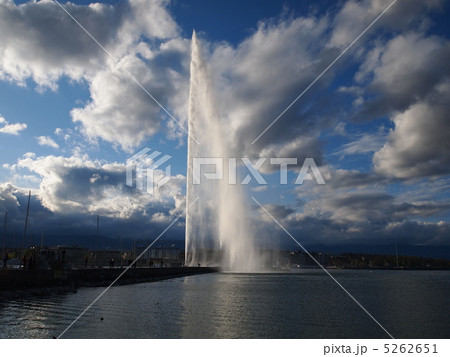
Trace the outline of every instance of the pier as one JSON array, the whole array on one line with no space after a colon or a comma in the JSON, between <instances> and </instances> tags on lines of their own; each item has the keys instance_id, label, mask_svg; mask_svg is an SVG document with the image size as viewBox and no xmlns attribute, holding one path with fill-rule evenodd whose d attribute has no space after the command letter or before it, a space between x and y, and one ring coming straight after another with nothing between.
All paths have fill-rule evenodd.
<instances>
[{"instance_id":1,"label":"pier","mask_svg":"<svg viewBox=\"0 0 450 357\"><path fill-rule=\"evenodd\" d=\"M81 287L108 286L122 273L127 269L125 268L87 268L83 269L68 269L54 270L50 269L42 270L38 269L32 270L0 270L0 299L37 295L42 295L55 292L75 291ZM204 274L218 272L218 268L204 267L164 267L160 268L129 268L114 285L121 285L148 282L200 274Z\"/></svg>"}]
</instances>

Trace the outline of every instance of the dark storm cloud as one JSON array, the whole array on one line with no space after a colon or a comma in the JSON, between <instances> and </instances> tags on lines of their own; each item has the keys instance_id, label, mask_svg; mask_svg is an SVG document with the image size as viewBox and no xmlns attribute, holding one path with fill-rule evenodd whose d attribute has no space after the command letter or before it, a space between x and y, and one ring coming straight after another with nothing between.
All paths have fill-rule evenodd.
<instances>
[{"instance_id":1,"label":"dark storm cloud","mask_svg":"<svg viewBox=\"0 0 450 357\"><path fill-rule=\"evenodd\" d=\"M336 57L337 50L324 48L324 41L328 27L327 18L304 18L271 20L259 23L258 30L235 48L225 44L215 47L211 59L212 73L216 73L215 78L219 109L225 126L228 130L230 144L240 155L270 157L298 157L300 164L307 157L313 157L319 165L322 161L322 143L318 140L320 128L327 125L333 105L326 96L315 96L313 91L306 94L303 103L308 100L308 105L298 105L287 111L275 125L253 145L251 144L262 132L317 76L324 67ZM323 88L329 82L330 76L326 76L318 87Z\"/></svg>"},{"instance_id":2,"label":"dark storm cloud","mask_svg":"<svg viewBox=\"0 0 450 357\"><path fill-rule=\"evenodd\" d=\"M130 217L137 212L145 214L147 207L152 204L161 205L168 204L170 208L175 203L175 209L179 208L182 203L181 194L181 187L184 183L184 176L173 176L169 182L160 189L156 189L153 196L125 186L125 165L117 163L104 163L97 161L92 161L86 156L79 156L65 157L57 156L35 157L30 154L18 161L16 168L26 169L42 177L39 193L43 205L54 212L69 213L85 213L104 214L110 216ZM160 171L156 169L155 176L159 175Z\"/></svg>"},{"instance_id":3,"label":"dark storm cloud","mask_svg":"<svg viewBox=\"0 0 450 357\"><path fill-rule=\"evenodd\" d=\"M134 238L145 239L156 238L184 208L184 197L181 193L181 187L185 182L183 176L176 176L162 188L155 191L153 196L125 185L125 166L120 164L103 164L78 157L65 158L59 157L35 157L29 155L20 161L14 169L27 169L42 176L42 181L39 189L32 189L28 232L36 237L44 231L47 236L60 237L59 243L64 242L64 237L70 237L70 244L77 244L77 237L95 236L96 214L101 216L101 235L118 238L121 225L126 236L133 232ZM8 212L8 238L14 234L22 240L28 196L28 191L7 183L0 185L0 213L3 218L3 212ZM184 223L183 217L167 236L182 240Z\"/></svg>"},{"instance_id":4,"label":"dark storm cloud","mask_svg":"<svg viewBox=\"0 0 450 357\"><path fill-rule=\"evenodd\" d=\"M391 244L396 241L405 244L448 245L448 239L449 227L448 223L442 221L436 222L426 222L403 219L397 220L387 217L383 219L368 219L358 222L351 222L338 220L329 217L311 216L303 214L291 214L288 218L280 221L290 234L303 245L314 247L318 245ZM279 237L281 243L296 248L296 243L272 221L268 220L259 227L261 237L270 232L269 240L275 236ZM399 212L403 210L402 217L406 212L416 208L399 207L391 210ZM379 205L379 201L373 198L369 201ZM435 206L427 213L435 212ZM387 215L389 209L384 211ZM422 206L423 210L429 209Z\"/></svg>"},{"instance_id":5,"label":"dark storm cloud","mask_svg":"<svg viewBox=\"0 0 450 357\"><path fill-rule=\"evenodd\" d=\"M270 204L268 205L264 205L264 208L273 216L277 219L283 219L290 215L290 214L295 212L295 210L291 208L284 205L278 205Z\"/></svg>"},{"instance_id":6,"label":"dark storm cloud","mask_svg":"<svg viewBox=\"0 0 450 357\"><path fill-rule=\"evenodd\" d=\"M10 1L0 1L0 28L1 38L0 51L1 55L0 66L2 77L15 81L23 81L28 77L32 77L36 83L42 86L56 86L55 80L65 72L78 79L84 74L90 73L103 59L104 55L99 47L87 36L78 36L80 29L61 9L55 2L49 2L29 3L19 6ZM113 39L115 30L120 24L119 14L115 14L112 6L100 4L90 7L73 5L69 3L67 8L76 18L80 18L86 28L100 41L106 45Z\"/></svg>"},{"instance_id":7,"label":"dark storm cloud","mask_svg":"<svg viewBox=\"0 0 450 357\"><path fill-rule=\"evenodd\" d=\"M334 17L332 21L332 35L329 42L329 46L344 48L359 35L373 20L394 2L391 0L383 0L379 1L365 0L359 1L351 0L345 2ZM445 6L445 0L432 0L428 1L416 0L409 0L407 1L396 1L388 10L372 27L382 32L386 31L404 31L413 28L426 28L431 24L427 16L431 13L442 12Z\"/></svg>"},{"instance_id":8,"label":"dark storm cloud","mask_svg":"<svg viewBox=\"0 0 450 357\"><path fill-rule=\"evenodd\" d=\"M171 216L170 207L154 204L146 208L146 213L136 211L129 217L125 218L102 215L100 211L94 212L52 212L43 206L42 201L36 190L32 190L29 217L27 227L27 237L25 241L26 246L31 239L35 243L41 241L41 236L44 232L46 239L52 244L77 244L94 246L90 240L95 239L96 231L96 215L100 214L100 237L118 238L122 233L122 237L127 239L132 238L151 240L156 238L168 225L165 221L152 220L149 224L153 213ZM28 197L28 191L9 185L1 184L0 189L0 211L1 221L3 226L4 213L8 211L7 222L7 246L11 247L15 243L18 247L22 246ZM184 220L180 219L180 224L175 226L164 237L179 240L184 237Z\"/></svg>"},{"instance_id":9,"label":"dark storm cloud","mask_svg":"<svg viewBox=\"0 0 450 357\"><path fill-rule=\"evenodd\" d=\"M375 171L386 176L405 179L450 174L450 142L447 137L450 130L450 105L448 101L450 94L450 79L440 85L425 99L413 105L405 111L394 116L395 129L390 132L386 143L373 157Z\"/></svg>"},{"instance_id":10,"label":"dark storm cloud","mask_svg":"<svg viewBox=\"0 0 450 357\"><path fill-rule=\"evenodd\" d=\"M382 176L369 172L363 172L355 170L337 170L332 172L327 180L327 184L329 188L338 190L346 188L351 189L362 188L378 184L378 185L382 185L388 181Z\"/></svg>"},{"instance_id":11,"label":"dark storm cloud","mask_svg":"<svg viewBox=\"0 0 450 357\"><path fill-rule=\"evenodd\" d=\"M374 222L378 223L383 222L397 222L416 217L427 217L432 216L438 213L442 214L450 209L450 204L435 202L416 202L412 203L406 202L400 203L396 203L395 198L388 194L381 192L356 192L354 193L342 194L336 197L326 199L323 204L332 214L332 218L340 221L361 222Z\"/></svg>"},{"instance_id":12,"label":"dark storm cloud","mask_svg":"<svg viewBox=\"0 0 450 357\"><path fill-rule=\"evenodd\" d=\"M19 6L8 0L1 0L0 5L0 53L2 53L0 64L2 75L11 80L22 81L31 76L40 86L55 85L59 76L66 75L78 80L84 75L91 75L105 62L106 54L54 1L29 2ZM140 34L155 38L166 38L174 36L177 31L176 25L162 7L163 1L150 1L145 8L143 1L126 1L115 5L97 3L86 6L69 3L64 5L67 11L76 19L103 45L119 55L128 46L136 42L136 37ZM155 15L153 21L147 21L142 14L144 8L148 15Z\"/></svg>"},{"instance_id":13,"label":"dark storm cloud","mask_svg":"<svg viewBox=\"0 0 450 357\"><path fill-rule=\"evenodd\" d=\"M42 91L48 89L57 90L59 81L62 77L88 82L91 98L84 107L74 108L71 114L74 121L82 124L81 130L91 140L101 138L128 151L139 145L147 138L162 130L160 108L120 67L121 66L138 79L146 89L164 105L169 106L180 122L185 120L187 93L188 41L178 38L178 27L166 10L167 2L158 0L150 1L137 0L121 2L114 5L96 3L88 6L69 3L63 5L121 65L119 66L53 1L30 2L19 6L10 1L2 0L0 4L0 78L23 85L31 84L26 80L31 79L37 84L37 90ZM177 137L181 129L170 121L167 125L171 130L168 136ZM143 42L141 38L148 38L149 42Z\"/></svg>"},{"instance_id":14,"label":"dark storm cloud","mask_svg":"<svg viewBox=\"0 0 450 357\"><path fill-rule=\"evenodd\" d=\"M385 44L377 46L368 53L366 61L361 66L359 71L356 75L356 79L362 82L366 77L371 78L367 87L367 96L375 97L365 101L357 116L361 120L365 120L395 112L405 110L419 99L424 99L434 90L436 86L450 76L450 65L448 59L450 55L450 43L444 39L434 36L426 36L420 33L414 33L400 34Z\"/></svg>"}]
</instances>

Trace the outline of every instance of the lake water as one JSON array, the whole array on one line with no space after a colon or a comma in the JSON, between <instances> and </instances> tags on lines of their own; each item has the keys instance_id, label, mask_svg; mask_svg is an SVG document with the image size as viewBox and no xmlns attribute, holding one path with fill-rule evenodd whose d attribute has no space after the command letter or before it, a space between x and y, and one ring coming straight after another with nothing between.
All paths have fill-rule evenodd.
<instances>
[{"instance_id":1,"label":"lake water","mask_svg":"<svg viewBox=\"0 0 450 357\"><path fill-rule=\"evenodd\" d=\"M222 273L193 276L157 282L113 287L83 316L65 333L64 338L387 338L386 333L333 281L321 270L307 270L296 274L230 274ZM331 272L342 285L396 338L450 338L449 298L450 294L450 272L438 271L372 271L338 270ZM0 303L0 338L51 338L59 335L105 288L82 288L77 293L24 299Z\"/></svg>"}]
</instances>

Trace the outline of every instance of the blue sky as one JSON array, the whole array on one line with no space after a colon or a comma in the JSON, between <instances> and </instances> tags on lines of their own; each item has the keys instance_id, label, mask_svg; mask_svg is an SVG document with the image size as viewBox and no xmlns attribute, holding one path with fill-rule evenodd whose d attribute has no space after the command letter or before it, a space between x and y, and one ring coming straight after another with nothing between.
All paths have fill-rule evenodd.
<instances>
[{"instance_id":1,"label":"blue sky","mask_svg":"<svg viewBox=\"0 0 450 357\"><path fill-rule=\"evenodd\" d=\"M65 7L186 129L189 88L190 38L194 27L199 35L205 60L209 67L222 125L227 134L230 151L241 157L296 157L300 164L289 171L289 185L279 185L279 173L265 165L262 170L269 185L261 189L254 181L245 188L248 196L256 197L288 230L308 244L390 244L395 238L406 244L449 245L450 146L449 142L450 32L447 19L449 1L397 1L351 49L255 144L250 144L392 1L188 1L126 1L103 2L75 1ZM91 40L54 1L31 2L0 0L0 213L8 211L8 232L22 232L28 190L32 190L33 201L29 232L81 236L91 233L95 214L103 216L103 235L115 238L121 223L127 235L148 239L164 229L185 207L187 134L172 120ZM171 156L172 180L153 196L125 185L125 159L146 146ZM327 185L309 181L300 186L293 183L305 157L312 157L318 165ZM260 236L274 227L259 208L252 205L254 225L261 228ZM184 223L182 219L168 236L184 240Z\"/></svg>"}]
</instances>

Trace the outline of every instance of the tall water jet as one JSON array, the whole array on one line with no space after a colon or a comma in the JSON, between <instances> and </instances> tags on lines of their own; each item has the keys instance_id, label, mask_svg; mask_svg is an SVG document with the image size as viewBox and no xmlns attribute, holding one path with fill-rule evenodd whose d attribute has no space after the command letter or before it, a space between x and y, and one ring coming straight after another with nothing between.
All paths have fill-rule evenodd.
<instances>
[{"instance_id":1,"label":"tall water jet","mask_svg":"<svg viewBox=\"0 0 450 357\"><path fill-rule=\"evenodd\" d=\"M242 187L238 184L230 184L228 172L228 144L226 140L226 133L222 127L215 103L214 92L207 65L202 59L199 42L194 30L192 37L190 75L189 115L188 130L190 134L188 140L187 195L186 234L186 265L209 264L215 264L234 271L255 271L259 266L255 243L255 239L248 216L248 206ZM223 180L207 180L202 176L200 185L193 182L193 158L223 158L224 168ZM209 170L203 166L202 172ZM213 168L210 172L216 172Z\"/></svg>"}]
</instances>

